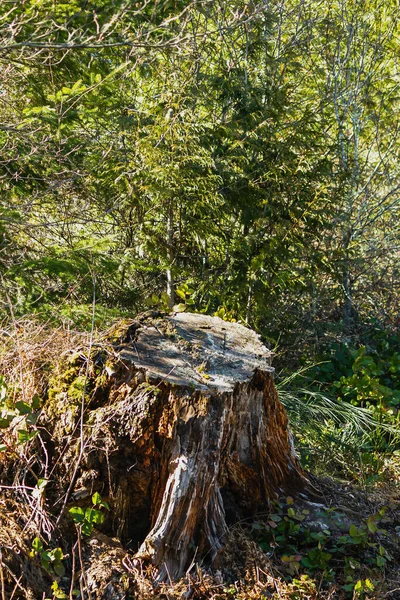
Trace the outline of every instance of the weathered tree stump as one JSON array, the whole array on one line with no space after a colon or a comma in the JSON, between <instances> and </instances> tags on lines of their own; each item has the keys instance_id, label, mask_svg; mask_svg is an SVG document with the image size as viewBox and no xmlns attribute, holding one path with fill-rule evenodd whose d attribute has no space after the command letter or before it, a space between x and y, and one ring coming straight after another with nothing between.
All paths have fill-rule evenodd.
<instances>
[{"instance_id":1,"label":"weathered tree stump","mask_svg":"<svg viewBox=\"0 0 400 600\"><path fill-rule=\"evenodd\" d=\"M199 314L182 313L162 318L142 320L133 325L125 342L117 346L120 361L124 364L126 376L122 383L120 378L109 391L109 404L92 412L89 425L99 434L93 444L98 448L98 439L114 439L107 468L112 473L110 486L118 488L115 501L117 519L130 532L142 528L142 542L136 557L150 562L158 568L160 580L183 576L194 558L206 557L211 563L222 550L229 523L254 513L278 495L301 491L308 484L294 451L286 413L277 396L270 364L271 354L261 343L257 335L242 325ZM124 469L121 468L121 455L114 452L124 439Z\"/></svg>"}]
</instances>

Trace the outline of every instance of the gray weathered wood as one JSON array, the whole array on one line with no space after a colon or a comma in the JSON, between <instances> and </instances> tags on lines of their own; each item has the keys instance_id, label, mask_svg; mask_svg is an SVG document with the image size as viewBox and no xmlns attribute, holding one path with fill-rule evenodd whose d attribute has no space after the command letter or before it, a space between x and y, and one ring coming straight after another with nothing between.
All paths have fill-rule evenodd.
<instances>
[{"instance_id":1,"label":"gray weathered wood","mask_svg":"<svg viewBox=\"0 0 400 600\"><path fill-rule=\"evenodd\" d=\"M121 358L131 361L136 367L146 369L149 378L161 378L167 382L184 386L193 386L204 391L209 390L232 391L236 383L248 380L257 369L272 373L270 363L272 354L261 342L256 333L240 324L224 321L218 317L183 312L168 317L161 323L144 323L137 331L135 340L121 351Z\"/></svg>"}]
</instances>

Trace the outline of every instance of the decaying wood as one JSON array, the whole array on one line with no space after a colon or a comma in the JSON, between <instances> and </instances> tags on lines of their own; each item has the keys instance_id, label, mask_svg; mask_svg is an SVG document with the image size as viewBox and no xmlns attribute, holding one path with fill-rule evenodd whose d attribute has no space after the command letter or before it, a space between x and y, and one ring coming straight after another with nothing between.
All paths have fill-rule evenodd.
<instances>
[{"instance_id":1,"label":"decaying wood","mask_svg":"<svg viewBox=\"0 0 400 600\"><path fill-rule=\"evenodd\" d=\"M149 319L131 326L128 337L117 347L119 359L125 368L123 382L117 367L109 394L109 404L91 412L90 424L93 429L92 445L99 449L99 439L106 440L110 492L114 494L114 512L121 537L141 542L136 558L150 562L159 569L159 580L174 579L184 574L195 557L213 563L223 549L228 524L253 513L281 493L294 493L305 486L305 478L294 452L285 411L277 397L270 363L271 353L263 346L255 333L241 325L202 315L181 313L160 319ZM105 470L104 457L97 451L101 469ZM91 467L100 468L90 457Z\"/></svg>"}]
</instances>

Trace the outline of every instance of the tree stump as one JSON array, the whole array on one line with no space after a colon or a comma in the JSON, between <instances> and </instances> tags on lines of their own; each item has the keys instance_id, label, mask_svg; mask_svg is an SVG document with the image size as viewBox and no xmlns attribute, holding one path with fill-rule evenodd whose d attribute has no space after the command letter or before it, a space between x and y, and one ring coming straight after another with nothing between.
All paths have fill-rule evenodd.
<instances>
[{"instance_id":1,"label":"tree stump","mask_svg":"<svg viewBox=\"0 0 400 600\"><path fill-rule=\"evenodd\" d=\"M128 336L117 348L119 359L125 366L125 380L116 382L109 392L109 405L93 412L90 425L104 434L106 429L112 430L115 439L125 439L124 453L132 460L132 467L121 469L115 457L111 461L114 483L122 491L119 506L121 522L136 524L145 536L135 558L150 561L159 570L159 580L176 579L184 575L192 560L204 557L211 563L221 553L229 523L252 514L280 494L293 494L304 489L308 483L296 457L285 411L278 398L273 379L273 369L270 365L271 355L254 332L239 324L200 314L181 313L161 318L148 318L131 325Z\"/></svg>"}]
</instances>

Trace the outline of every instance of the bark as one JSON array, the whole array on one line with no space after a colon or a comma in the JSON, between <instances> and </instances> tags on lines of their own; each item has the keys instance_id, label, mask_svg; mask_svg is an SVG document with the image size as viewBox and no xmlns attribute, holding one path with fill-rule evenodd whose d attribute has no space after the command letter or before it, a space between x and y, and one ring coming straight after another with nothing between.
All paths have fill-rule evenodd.
<instances>
[{"instance_id":1,"label":"bark","mask_svg":"<svg viewBox=\"0 0 400 600\"><path fill-rule=\"evenodd\" d=\"M117 345L118 363L110 376L106 403L99 401L100 391L96 392L93 402L99 405L91 411L88 421L91 438L86 445L85 470L93 479L94 483L86 480L84 484L92 490L96 479L107 486L113 520L108 533L140 546L136 556L137 561L149 562L157 568L159 581L182 577L195 559L214 565L220 559L229 525L266 507L270 500L282 494L295 494L307 488L307 481L296 457L285 411L277 396L270 364L271 354L262 344L255 333L241 325L202 315L182 313L168 317L145 319L132 325L124 343ZM76 487L82 486L83 473Z\"/></svg>"}]
</instances>

